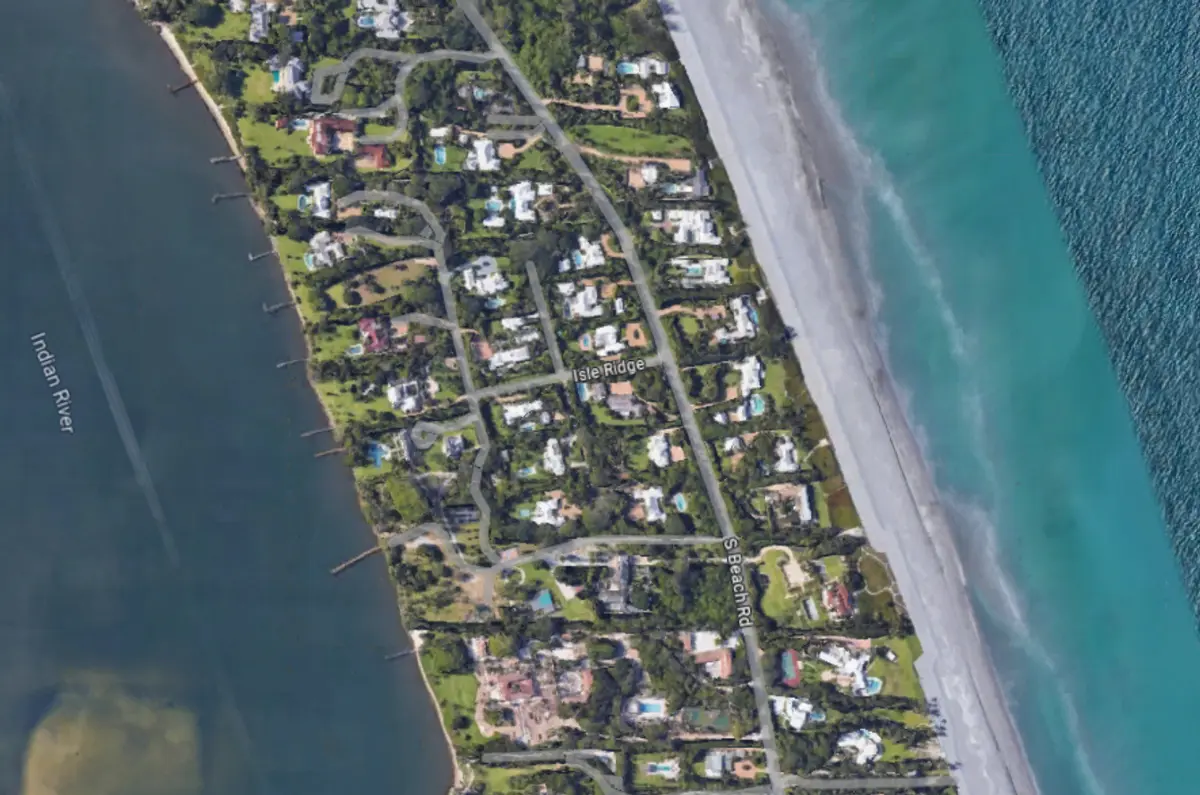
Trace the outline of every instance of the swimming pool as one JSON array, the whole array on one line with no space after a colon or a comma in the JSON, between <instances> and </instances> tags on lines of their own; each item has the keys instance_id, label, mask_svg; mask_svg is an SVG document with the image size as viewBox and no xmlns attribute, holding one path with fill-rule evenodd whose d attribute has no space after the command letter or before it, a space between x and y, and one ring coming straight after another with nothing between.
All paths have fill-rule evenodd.
<instances>
[{"instance_id":1,"label":"swimming pool","mask_svg":"<svg viewBox=\"0 0 1200 795\"><path fill-rule=\"evenodd\" d=\"M629 75L638 73L638 68L636 64L629 62L620 62L617 66L617 72L622 75Z\"/></svg>"},{"instance_id":2,"label":"swimming pool","mask_svg":"<svg viewBox=\"0 0 1200 795\"><path fill-rule=\"evenodd\" d=\"M639 702L637 709L638 714L661 714L663 711L663 706L661 703L653 702Z\"/></svg>"},{"instance_id":3,"label":"swimming pool","mask_svg":"<svg viewBox=\"0 0 1200 795\"><path fill-rule=\"evenodd\" d=\"M299 211L304 211L308 208L311 203L311 201L307 195L300 195L297 200L297 207Z\"/></svg>"},{"instance_id":4,"label":"swimming pool","mask_svg":"<svg viewBox=\"0 0 1200 795\"><path fill-rule=\"evenodd\" d=\"M529 519L532 515L532 511L528 508L520 508L517 512L517 517L523 519Z\"/></svg>"},{"instance_id":5,"label":"swimming pool","mask_svg":"<svg viewBox=\"0 0 1200 795\"><path fill-rule=\"evenodd\" d=\"M766 408L765 400L763 399L761 395L756 394L751 396L750 402L751 414L753 416L759 416L765 412Z\"/></svg>"},{"instance_id":6,"label":"swimming pool","mask_svg":"<svg viewBox=\"0 0 1200 795\"><path fill-rule=\"evenodd\" d=\"M363 355L364 351L364 345L356 343L347 348L346 355L351 356L359 356Z\"/></svg>"},{"instance_id":7,"label":"swimming pool","mask_svg":"<svg viewBox=\"0 0 1200 795\"><path fill-rule=\"evenodd\" d=\"M670 774L674 771L674 767L671 763L665 762L651 762L647 764L646 769L648 774L658 774L656 775Z\"/></svg>"},{"instance_id":8,"label":"swimming pool","mask_svg":"<svg viewBox=\"0 0 1200 795\"><path fill-rule=\"evenodd\" d=\"M375 20L373 16L369 15L363 15L358 18L357 22L360 27L369 29L375 27Z\"/></svg>"},{"instance_id":9,"label":"swimming pool","mask_svg":"<svg viewBox=\"0 0 1200 795\"><path fill-rule=\"evenodd\" d=\"M537 470L536 466L525 466L518 470L517 475L520 478L529 478L536 474Z\"/></svg>"},{"instance_id":10,"label":"swimming pool","mask_svg":"<svg viewBox=\"0 0 1200 795\"><path fill-rule=\"evenodd\" d=\"M501 200L494 198L489 198L485 204L485 207L489 212L496 213L500 212L503 208L503 204Z\"/></svg>"},{"instance_id":11,"label":"swimming pool","mask_svg":"<svg viewBox=\"0 0 1200 795\"><path fill-rule=\"evenodd\" d=\"M447 161L447 156L446 147L439 145L434 148L434 160L437 165L445 165Z\"/></svg>"},{"instance_id":12,"label":"swimming pool","mask_svg":"<svg viewBox=\"0 0 1200 795\"><path fill-rule=\"evenodd\" d=\"M303 254L303 260L306 267L310 272L316 269L315 259L313 254L310 252Z\"/></svg>"},{"instance_id":13,"label":"swimming pool","mask_svg":"<svg viewBox=\"0 0 1200 795\"><path fill-rule=\"evenodd\" d=\"M577 268L583 264L583 256L581 252L577 251L573 251L571 255L571 259Z\"/></svg>"},{"instance_id":14,"label":"swimming pool","mask_svg":"<svg viewBox=\"0 0 1200 795\"><path fill-rule=\"evenodd\" d=\"M389 453L382 445L371 441L367 446L367 455L375 468L382 468L384 461Z\"/></svg>"},{"instance_id":15,"label":"swimming pool","mask_svg":"<svg viewBox=\"0 0 1200 795\"><path fill-rule=\"evenodd\" d=\"M864 695L871 696L876 695L880 693L882 689L883 683L881 679L874 677L867 677L866 682L866 687L864 691Z\"/></svg>"},{"instance_id":16,"label":"swimming pool","mask_svg":"<svg viewBox=\"0 0 1200 795\"><path fill-rule=\"evenodd\" d=\"M592 339L590 333L584 333L579 339L580 348L584 350L590 350L592 346Z\"/></svg>"},{"instance_id":17,"label":"swimming pool","mask_svg":"<svg viewBox=\"0 0 1200 795\"><path fill-rule=\"evenodd\" d=\"M673 496L673 503L678 511L682 512L687 510L687 500L684 494L678 493Z\"/></svg>"}]
</instances>

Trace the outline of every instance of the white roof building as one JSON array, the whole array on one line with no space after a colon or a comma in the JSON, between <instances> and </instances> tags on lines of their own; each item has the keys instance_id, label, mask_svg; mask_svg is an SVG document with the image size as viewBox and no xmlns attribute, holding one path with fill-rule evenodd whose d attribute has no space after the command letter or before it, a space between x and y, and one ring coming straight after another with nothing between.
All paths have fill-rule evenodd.
<instances>
[{"instance_id":1,"label":"white roof building","mask_svg":"<svg viewBox=\"0 0 1200 795\"><path fill-rule=\"evenodd\" d=\"M563 310L565 318L569 319L580 318L593 318L601 316L604 310L599 296L599 292L595 285L584 285L581 289L577 289L575 283L561 283L557 285L559 292L567 298Z\"/></svg>"},{"instance_id":2,"label":"white roof building","mask_svg":"<svg viewBox=\"0 0 1200 795\"><path fill-rule=\"evenodd\" d=\"M633 497L644 504L645 512L645 521L650 522L660 522L665 520L666 515L662 507L663 490L658 486L644 489L638 489L633 492Z\"/></svg>"},{"instance_id":3,"label":"white roof building","mask_svg":"<svg viewBox=\"0 0 1200 795\"><path fill-rule=\"evenodd\" d=\"M499 170L501 166L494 143L486 137L476 137L473 142L471 151L467 155L463 168L469 171L489 172Z\"/></svg>"},{"instance_id":4,"label":"white roof building","mask_svg":"<svg viewBox=\"0 0 1200 795\"><path fill-rule=\"evenodd\" d=\"M508 191L512 197L512 210L517 221L526 222L533 222L537 220L534 204L536 195L533 185L530 181L524 181L508 187Z\"/></svg>"},{"instance_id":5,"label":"white roof building","mask_svg":"<svg viewBox=\"0 0 1200 795\"><path fill-rule=\"evenodd\" d=\"M411 26L411 22L407 14L400 10L399 5L396 0L358 0L357 7L359 14L356 19L357 26L362 29L372 31L378 38L394 40L400 38L401 33Z\"/></svg>"},{"instance_id":6,"label":"white roof building","mask_svg":"<svg viewBox=\"0 0 1200 795\"><path fill-rule=\"evenodd\" d=\"M640 171L643 182L647 185L652 185L657 182L659 174L658 166L652 163L646 163L641 166Z\"/></svg>"},{"instance_id":7,"label":"white roof building","mask_svg":"<svg viewBox=\"0 0 1200 795\"><path fill-rule=\"evenodd\" d=\"M397 219L399 214L398 209L394 207L381 207L373 210L373 217L384 219L393 220Z\"/></svg>"},{"instance_id":8,"label":"white roof building","mask_svg":"<svg viewBox=\"0 0 1200 795\"><path fill-rule=\"evenodd\" d=\"M681 108L681 102L678 94L669 81L663 81L650 86L651 92L655 95L659 109L666 110L672 110Z\"/></svg>"},{"instance_id":9,"label":"white roof building","mask_svg":"<svg viewBox=\"0 0 1200 795\"><path fill-rule=\"evenodd\" d=\"M734 453L743 449L744 445L742 439L738 436L732 436L724 439L722 443L722 449L724 453Z\"/></svg>"},{"instance_id":10,"label":"white roof building","mask_svg":"<svg viewBox=\"0 0 1200 795\"><path fill-rule=\"evenodd\" d=\"M860 729L856 731L842 735L837 742L837 747L848 752L856 765L863 766L875 761L882 755L883 747L882 738L876 733L866 729Z\"/></svg>"},{"instance_id":11,"label":"white roof building","mask_svg":"<svg viewBox=\"0 0 1200 795\"><path fill-rule=\"evenodd\" d=\"M441 141L446 139L451 133L453 129L449 126L442 126L429 129L428 134L432 140Z\"/></svg>"},{"instance_id":12,"label":"white roof building","mask_svg":"<svg viewBox=\"0 0 1200 795\"><path fill-rule=\"evenodd\" d=\"M230 11L233 13L242 13L247 11L247 4L246 0L229 0L228 6Z\"/></svg>"},{"instance_id":13,"label":"white roof building","mask_svg":"<svg viewBox=\"0 0 1200 795\"><path fill-rule=\"evenodd\" d=\"M313 216L324 219L332 218L333 210L331 182L326 181L310 184L305 188L309 199L304 208L309 210Z\"/></svg>"},{"instance_id":14,"label":"white roof building","mask_svg":"<svg viewBox=\"0 0 1200 795\"><path fill-rule=\"evenodd\" d=\"M647 449L649 460L659 468L665 468L669 466L671 462L670 453L670 443L665 434L659 433L648 438L647 443Z\"/></svg>"},{"instance_id":15,"label":"white roof building","mask_svg":"<svg viewBox=\"0 0 1200 795\"><path fill-rule=\"evenodd\" d=\"M346 256L346 252L341 242L335 238L330 231L322 231L315 234L309 241L309 252L304 258L306 266L310 271L322 267L331 267Z\"/></svg>"},{"instance_id":16,"label":"white roof building","mask_svg":"<svg viewBox=\"0 0 1200 795\"><path fill-rule=\"evenodd\" d=\"M531 519L533 523L541 525L550 525L558 527L565 523L565 519L560 512L560 500L556 498L552 498L535 503L534 509Z\"/></svg>"},{"instance_id":17,"label":"white roof building","mask_svg":"<svg viewBox=\"0 0 1200 795\"><path fill-rule=\"evenodd\" d=\"M631 73L644 80L652 76L666 76L669 72L669 64L664 60L656 56L642 56L630 62L622 62L619 66L623 74L626 69Z\"/></svg>"},{"instance_id":18,"label":"white roof building","mask_svg":"<svg viewBox=\"0 0 1200 795\"><path fill-rule=\"evenodd\" d=\"M714 339L719 343L734 342L756 337L758 323L749 296L741 295L731 300L729 304L733 314L734 324L732 329L724 328L718 329L714 334Z\"/></svg>"},{"instance_id":19,"label":"white roof building","mask_svg":"<svg viewBox=\"0 0 1200 795\"><path fill-rule=\"evenodd\" d=\"M719 245L722 241L710 211L701 209L670 209L665 212L665 219L674 229L673 241L681 245L705 245L712 246Z\"/></svg>"},{"instance_id":20,"label":"white roof building","mask_svg":"<svg viewBox=\"0 0 1200 795\"><path fill-rule=\"evenodd\" d=\"M602 245L597 242L589 242L585 236L579 236L578 241L578 248L571 252L569 259L562 260L559 265L560 272L566 272L572 270L584 270L603 266L606 261Z\"/></svg>"},{"instance_id":21,"label":"white roof building","mask_svg":"<svg viewBox=\"0 0 1200 795\"><path fill-rule=\"evenodd\" d=\"M855 654L845 647L840 645L829 645L818 654L818 660L827 664L834 668L838 677L844 677L850 680L850 689L857 695L868 695L867 669L871 660L870 653Z\"/></svg>"},{"instance_id":22,"label":"white roof building","mask_svg":"<svg viewBox=\"0 0 1200 795\"><path fill-rule=\"evenodd\" d=\"M500 271L498 261L493 257L484 255L474 260L463 270L464 286L469 292L481 296L491 296L502 292L509 287L509 283L504 274Z\"/></svg>"},{"instance_id":23,"label":"white roof building","mask_svg":"<svg viewBox=\"0 0 1200 795\"><path fill-rule=\"evenodd\" d=\"M554 183L536 183L536 195L539 197L548 197L554 194Z\"/></svg>"},{"instance_id":24,"label":"white roof building","mask_svg":"<svg viewBox=\"0 0 1200 795\"><path fill-rule=\"evenodd\" d=\"M290 58L286 63L281 65L277 56L273 56L268 62L268 68L274 75L272 90L277 93L289 93L297 97L302 97L309 93L309 83L304 79L305 67L302 61L296 57Z\"/></svg>"},{"instance_id":25,"label":"white roof building","mask_svg":"<svg viewBox=\"0 0 1200 795\"><path fill-rule=\"evenodd\" d=\"M801 731L814 707L812 703L804 699L771 695L770 700L773 713L787 724L791 730L797 732Z\"/></svg>"},{"instance_id":26,"label":"white roof building","mask_svg":"<svg viewBox=\"0 0 1200 795\"><path fill-rule=\"evenodd\" d=\"M796 511L801 522L811 522L815 518L812 510L810 494L810 486L807 484L803 484L800 489L795 502Z\"/></svg>"},{"instance_id":27,"label":"white roof building","mask_svg":"<svg viewBox=\"0 0 1200 795\"><path fill-rule=\"evenodd\" d=\"M776 461L774 465L774 472L781 474L790 473L798 471L799 465L796 455L796 446L790 436L785 436L780 438L775 447Z\"/></svg>"},{"instance_id":28,"label":"white roof building","mask_svg":"<svg viewBox=\"0 0 1200 795\"><path fill-rule=\"evenodd\" d=\"M732 280L729 271L729 260L725 258L713 258L694 260L682 257L671 260L671 264L683 271L682 284L685 288L692 288L702 286L719 286L732 284Z\"/></svg>"},{"instance_id":29,"label":"white roof building","mask_svg":"<svg viewBox=\"0 0 1200 795\"><path fill-rule=\"evenodd\" d=\"M422 410L424 392L421 382L414 380L407 381L390 383L386 389L386 396L392 408L398 409L406 413L412 413Z\"/></svg>"},{"instance_id":30,"label":"white roof building","mask_svg":"<svg viewBox=\"0 0 1200 795\"><path fill-rule=\"evenodd\" d=\"M543 465L545 469L555 475L560 476L565 475L566 468L565 461L560 443L557 438L552 438L547 441L543 456Z\"/></svg>"},{"instance_id":31,"label":"white roof building","mask_svg":"<svg viewBox=\"0 0 1200 795\"><path fill-rule=\"evenodd\" d=\"M265 3L252 3L249 8L251 16L248 36L249 42L260 43L267 39L274 7Z\"/></svg>"},{"instance_id":32,"label":"white roof building","mask_svg":"<svg viewBox=\"0 0 1200 795\"><path fill-rule=\"evenodd\" d=\"M451 460L457 460L461 455L465 448L464 440L462 436L458 434L453 434L443 437L442 450L444 455Z\"/></svg>"},{"instance_id":33,"label":"white roof building","mask_svg":"<svg viewBox=\"0 0 1200 795\"><path fill-rule=\"evenodd\" d=\"M740 373L740 390L743 397L748 397L755 390L762 388L765 371L761 362L756 355L752 355L732 366Z\"/></svg>"},{"instance_id":34,"label":"white roof building","mask_svg":"<svg viewBox=\"0 0 1200 795\"><path fill-rule=\"evenodd\" d=\"M514 403L503 404L502 407L503 418L506 425L511 426L523 419L536 413L544 410L543 400L537 399L536 400Z\"/></svg>"},{"instance_id":35,"label":"white roof building","mask_svg":"<svg viewBox=\"0 0 1200 795\"><path fill-rule=\"evenodd\" d=\"M489 367L492 371L497 371L530 360L531 354L527 345L504 350L495 351L492 356L488 361Z\"/></svg>"},{"instance_id":36,"label":"white roof building","mask_svg":"<svg viewBox=\"0 0 1200 795\"><path fill-rule=\"evenodd\" d=\"M620 341L619 331L615 325L607 325L596 329L592 334L592 347L597 356L602 358L618 354L625 349L625 344Z\"/></svg>"}]
</instances>

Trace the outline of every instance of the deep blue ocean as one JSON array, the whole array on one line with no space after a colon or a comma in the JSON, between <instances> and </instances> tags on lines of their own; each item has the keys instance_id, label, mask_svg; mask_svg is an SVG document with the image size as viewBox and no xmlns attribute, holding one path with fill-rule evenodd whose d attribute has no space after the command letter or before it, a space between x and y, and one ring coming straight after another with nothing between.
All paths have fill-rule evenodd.
<instances>
[{"instance_id":1,"label":"deep blue ocean","mask_svg":"<svg viewBox=\"0 0 1200 795\"><path fill-rule=\"evenodd\" d=\"M1173 795L1200 790L1200 755L1193 746L1200 707L1200 649L1194 609L1200 589L1200 243L1196 218L1200 210L1200 6L1180 0L786 0L802 17L819 53L830 113L838 117L861 216L849 220L860 236L859 260L871 283L881 341L957 530L982 625L1044 795Z\"/></svg>"}]
</instances>

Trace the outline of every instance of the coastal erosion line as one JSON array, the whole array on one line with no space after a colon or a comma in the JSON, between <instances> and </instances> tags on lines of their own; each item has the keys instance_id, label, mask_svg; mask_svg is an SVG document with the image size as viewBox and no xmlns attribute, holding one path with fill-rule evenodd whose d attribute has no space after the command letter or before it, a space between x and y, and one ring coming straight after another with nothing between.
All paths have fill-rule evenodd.
<instances>
[{"instance_id":1,"label":"coastal erosion line","mask_svg":"<svg viewBox=\"0 0 1200 795\"><path fill-rule=\"evenodd\" d=\"M665 16L737 195L755 251L785 323L798 329L793 345L806 375L806 383L822 413L871 544L886 554L925 652L917 664L928 698L938 701L949 726L943 743L964 795L1025 795L1038 790L969 604L962 567L930 476L900 406L866 316L860 312L852 267L842 254L837 227L823 204L817 171L828 165L815 161L814 145L825 132L817 101L802 93L806 86L791 86L758 3L751 0L690 0L663 6ZM806 72L819 75L815 61ZM782 252L790 253L784 270Z\"/></svg>"},{"instance_id":2,"label":"coastal erosion line","mask_svg":"<svg viewBox=\"0 0 1200 795\"><path fill-rule=\"evenodd\" d=\"M160 23L151 24L175 58L180 68L189 79L193 81L196 90L222 134L244 175L246 171L244 155L229 123L222 113L220 108L198 76L175 36L168 26ZM413 655L439 726L442 731L448 753L450 757L454 787L459 789L464 783L464 773L434 690L419 656L421 637L419 632L409 632L418 653ZM283 260L274 241L266 230L267 219L263 210L251 196L250 204L258 216L282 270ZM332 415L320 397L311 373L307 374L308 385L318 400L329 424L334 424ZM295 290L284 274L284 279L302 328L305 322ZM305 334L305 358L310 358L312 353L310 340Z\"/></svg>"}]
</instances>

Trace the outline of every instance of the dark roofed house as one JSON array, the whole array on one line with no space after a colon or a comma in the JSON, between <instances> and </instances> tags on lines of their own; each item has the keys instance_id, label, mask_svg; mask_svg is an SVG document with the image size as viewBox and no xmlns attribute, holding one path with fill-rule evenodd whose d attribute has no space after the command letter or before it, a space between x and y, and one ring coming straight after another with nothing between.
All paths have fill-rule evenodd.
<instances>
[{"instance_id":1,"label":"dark roofed house","mask_svg":"<svg viewBox=\"0 0 1200 795\"><path fill-rule=\"evenodd\" d=\"M853 615L854 609L850 594L845 584L840 581L829 585L823 590L822 600L826 609L840 619L847 619Z\"/></svg>"},{"instance_id":2,"label":"dark roofed house","mask_svg":"<svg viewBox=\"0 0 1200 795\"><path fill-rule=\"evenodd\" d=\"M480 517L480 512L476 506L468 505L459 505L457 506L449 506L444 509L444 516L447 522L455 526L469 524L479 521Z\"/></svg>"},{"instance_id":3,"label":"dark roofed house","mask_svg":"<svg viewBox=\"0 0 1200 795\"><path fill-rule=\"evenodd\" d=\"M348 133L353 134L357 129L357 121L333 116L323 116L312 120L310 124L309 143L314 155L322 156L332 154L338 150L337 141L339 134Z\"/></svg>"},{"instance_id":4,"label":"dark roofed house","mask_svg":"<svg viewBox=\"0 0 1200 795\"><path fill-rule=\"evenodd\" d=\"M361 145L357 150L356 168L384 169L391 166L391 158L386 146L382 144Z\"/></svg>"},{"instance_id":5,"label":"dark roofed house","mask_svg":"<svg viewBox=\"0 0 1200 795\"><path fill-rule=\"evenodd\" d=\"M511 674L499 678L498 682L500 699L512 703L518 703L534 696L534 683L530 678L521 674Z\"/></svg>"},{"instance_id":6,"label":"dark roofed house","mask_svg":"<svg viewBox=\"0 0 1200 795\"><path fill-rule=\"evenodd\" d=\"M639 399L632 395L622 395L609 393L606 402L607 407L616 414L625 419L641 418L645 411L645 407Z\"/></svg>"}]
</instances>

